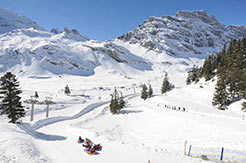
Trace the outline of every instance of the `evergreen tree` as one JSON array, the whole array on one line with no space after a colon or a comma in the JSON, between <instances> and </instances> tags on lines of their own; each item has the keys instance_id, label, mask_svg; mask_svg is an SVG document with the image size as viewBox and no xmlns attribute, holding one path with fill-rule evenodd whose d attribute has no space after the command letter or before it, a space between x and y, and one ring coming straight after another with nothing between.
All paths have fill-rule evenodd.
<instances>
[{"instance_id":1,"label":"evergreen tree","mask_svg":"<svg viewBox=\"0 0 246 163\"><path fill-rule=\"evenodd\" d=\"M166 72L164 79L163 80L163 81L161 89L161 93L163 94L173 89L175 86L169 82L168 75Z\"/></svg>"},{"instance_id":2,"label":"evergreen tree","mask_svg":"<svg viewBox=\"0 0 246 163\"><path fill-rule=\"evenodd\" d=\"M207 81L214 77L215 75L214 71L216 68L216 57L213 56L209 56L205 61L202 68L202 75L205 79Z\"/></svg>"},{"instance_id":3,"label":"evergreen tree","mask_svg":"<svg viewBox=\"0 0 246 163\"><path fill-rule=\"evenodd\" d=\"M192 83L192 79L191 81L192 78L192 75L194 75L190 72L192 71L188 71L188 75L186 81L186 85L188 85Z\"/></svg>"},{"instance_id":4,"label":"evergreen tree","mask_svg":"<svg viewBox=\"0 0 246 163\"><path fill-rule=\"evenodd\" d=\"M141 98L145 100L148 98L147 86L144 84L142 86Z\"/></svg>"},{"instance_id":5,"label":"evergreen tree","mask_svg":"<svg viewBox=\"0 0 246 163\"><path fill-rule=\"evenodd\" d=\"M167 92L168 90L169 81L168 80L167 73L166 73L162 84L161 93L163 94Z\"/></svg>"},{"instance_id":6,"label":"evergreen tree","mask_svg":"<svg viewBox=\"0 0 246 163\"><path fill-rule=\"evenodd\" d=\"M214 106L218 106L218 109L224 110L227 109L228 103L229 105L228 97L228 93L226 87L225 80L223 78L219 78L217 82L217 84L215 90L216 90L214 94L214 97L212 103Z\"/></svg>"},{"instance_id":7,"label":"evergreen tree","mask_svg":"<svg viewBox=\"0 0 246 163\"><path fill-rule=\"evenodd\" d=\"M124 102L123 97L122 92L120 97L119 98L119 94L116 88L115 87L113 94L111 94L110 110L110 111L112 114L116 114L120 112L120 111L125 105L125 100Z\"/></svg>"},{"instance_id":8,"label":"evergreen tree","mask_svg":"<svg viewBox=\"0 0 246 163\"><path fill-rule=\"evenodd\" d=\"M34 97L37 98L39 97L37 90L36 92L35 90L35 93Z\"/></svg>"},{"instance_id":9,"label":"evergreen tree","mask_svg":"<svg viewBox=\"0 0 246 163\"><path fill-rule=\"evenodd\" d=\"M242 106L241 110L246 111L246 99L245 97L243 104L242 102Z\"/></svg>"},{"instance_id":10,"label":"evergreen tree","mask_svg":"<svg viewBox=\"0 0 246 163\"><path fill-rule=\"evenodd\" d=\"M67 95L69 95L71 92L69 87L68 86L67 84L64 91L64 93Z\"/></svg>"},{"instance_id":11,"label":"evergreen tree","mask_svg":"<svg viewBox=\"0 0 246 163\"><path fill-rule=\"evenodd\" d=\"M148 98L152 97L153 93L153 90L150 83L149 85L148 94Z\"/></svg>"},{"instance_id":12,"label":"evergreen tree","mask_svg":"<svg viewBox=\"0 0 246 163\"><path fill-rule=\"evenodd\" d=\"M125 102L123 98L122 92L120 92L121 95L119 101L119 108L121 109L125 107Z\"/></svg>"},{"instance_id":13,"label":"evergreen tree","mask_svg":"<svg viewBox=\"0 0 246 163\"><path fill-rule=\"evenodd\" d=\"M189 71L188 72L188 76L186 80L186 84L188 85L192 83L193 82L197 83L202 76L202 68L200 68L194 65L192 69Z\"/></svg>"},{"instance_id":14,"label":"evergreen tree","mask_svg":"<svg viewBox=\"0 0 246 163\"><path fill-rule=\"evenodd\" d=\"M22 92L19 87L19 83L16 78L17 77L10 72L7 72L5 75L0 78L0 99L2 99L1 106L2 104L1 110L1 114L6 114L7 116L10 120L9 122L12 123L17 123L20 118L25 116L25 112L22 105L21 101L21 97L19 96Z\"/></svg>"},{"instance_id":15,"label":"evergreen tree","mask_svg":"<svg viewBox=\"0 0 246 163\"><path fill-rule=\"evenodd\" d=\"M112 114L116 114L117 112L117 102L112 95L110 105L110 111Z\"/></svg>"},{"instance_id":16,"label":"evergreen tree","mask_svg":"<svg viewBox=\"0 0 246 163\"><path fill-rule=\"evenodd\" d=\"M193 67L188 73L187 81L187 85L194 81L198 81L197 78L198 76L200 78L204 76L205 80L209 80L215 75L217 75L217 82L216 89L214 95L213 102L212 102L214 106L218 106L219 109L226 109L229 104L233 102L241 99L246 96L246 37L241 40L232 40L228 47L224 46L223 50L215 56L209 56L205 61L202 68L202 72L200 77L200 72L199 68ZM245 104L243 104L243 108L244 106Z\"/></svg>"}]
</instances>

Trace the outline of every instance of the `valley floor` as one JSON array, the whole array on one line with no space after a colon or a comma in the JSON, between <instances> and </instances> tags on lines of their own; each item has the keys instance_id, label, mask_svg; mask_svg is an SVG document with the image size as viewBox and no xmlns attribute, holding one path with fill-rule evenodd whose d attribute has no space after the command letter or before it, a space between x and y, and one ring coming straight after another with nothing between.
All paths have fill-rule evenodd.
<instances>
[{"instance_id":1,"label":"valley floor","mask_svg":"<svg viewBox=\"0 0 246 163\"><path fill-rule=\"evenodd\" d=\"M218 148L222 147L231 149L244 150L246 142L245 137L246 122L242 120L243 112L240 111L240 102L234 103L227 111L221 111L214 108L211 104L213 93L214 83L209 83L201 82L195 85L186 86L182 85L170 92L164 95L160 95L161 78L159 79L154 77L149 81L152 85L154 89L154 97L148 99L144 101L139 97L140 88L136 87L137 94L133 94L133 83L139 85L142 81L146 81L149 79L143 79L139 80L136 78L127 79L122 76L107 77L101 78L100 75L88 77L76 77L72 76L55 77L43 79L25 78L20 78L21 86L23 89L23 100L28 99L37 90L39 94L39 101L44 100L48 96L52 96L52 100L57 103L50 106L50 111L49 118L45 118L45 113L46 105L35 104L35 112L34 121L30 123L30 109L27 112L22 124L14 125L7 123L7 119L1 115L0 120L0 161L6 163L40 163L44 162L57 163L79 162L94 163L98 162L137 163L149 162L156 163L171 162L175 163L208 162L201 159L192 158L184 155L184 143L187 139L189 145L212 148ZM109 110L110 95L116 85L118 90L122 91L127 103L126 107L117 115L112 115ZM104 147L95 155L88 155L77 141L79 136L90 139L95 143L99 143ZM64 95L63 89L67 83L71 89L71 95ZM185 108L185 112L172 110L171 107L177 107ZM29 103L24 103L25 106L31 108Z\"/></svg>"}]
</instances>

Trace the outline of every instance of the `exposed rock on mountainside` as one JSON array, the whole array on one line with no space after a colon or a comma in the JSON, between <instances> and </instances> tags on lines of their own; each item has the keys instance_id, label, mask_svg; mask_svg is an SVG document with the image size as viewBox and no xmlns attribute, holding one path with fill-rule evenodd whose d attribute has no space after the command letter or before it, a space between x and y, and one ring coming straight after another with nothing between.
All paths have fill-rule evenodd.
<instances>
[{"instance_id":1,"label":"exposed rock on mountainside","mask_svg":"<svg viewBox=\"0 0 246 163\"><path fill-rule=\"evenodd\" d=\"M29 29L21 29L15 30L10 33L0 35L0 72L12 71L16 73L21 73L28 76L36 74L50 73L57 74L86 75L90 75L94 74L94 68L100 65L111 65L116 68L115 64L123 63L127 66L138 69L145 70L151 70L151 64L143 58L134 55L125 48L110 42L106 43L94 42L89 41L74 30L67 30L64 32L58 34L54 34L46 31L41 31L31 28Z\"/></svg>"},{"instance_id":2,"label":"exposed rock on mountainside","mask_svg":"<svg viewBox=\"0 0 246 163\"><path fill-rule=\"evenodd\" d=\"M133 44L138 43L147 48L158 52L165 52L170 55L189 54L211 54L216 52L224 46L222 45L229 43L233 39L238 39L243 37L246 33L246 26L226 26L218 22L218 20L213 16L208 14L203 10L201 11L181 11L177 12L175 16L151 17L145 21L134 30L122 35L118 39L128 41Z\"/></svg>"}]
</instances>

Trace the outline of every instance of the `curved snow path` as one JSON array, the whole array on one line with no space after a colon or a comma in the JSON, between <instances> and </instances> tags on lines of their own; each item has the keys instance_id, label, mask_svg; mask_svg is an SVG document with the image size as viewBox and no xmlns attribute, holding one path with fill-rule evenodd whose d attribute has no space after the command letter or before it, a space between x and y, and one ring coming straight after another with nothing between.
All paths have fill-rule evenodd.
<instances>
[{"instance_id":1,"label":"curved snow path","mask_svg":"<svg viewBox=\"0 0 246 163\"><path fill-rule=\"evenodd\" d=\"M72 116L61 116L48 118L41 120L40 120L36 122L32 125L33 129L35 129L36 130L41 128L42 127L55 123L63 121L76 119L82 116L87 113L88 113L96 108L106 104L110 102L108 101L104 102L100 102L92 104L91 104L87 106L82 110L78 113Z\"/></svg>"},{"instance_id":2,"label":"curved snow path","mask_svg":"<svg viewBox=\"0 0 246 163\"><path fill-rule=\"evenodd\" d=\"M29 126L31 125L27 123L23 123L21 124L17 124L18 128L19 127L27 133L33 137L37 139L45 140L49 141L64 140L66 139L66 137L57 135L49 135L39 132L35 131L33 127Z\"/></svg>"},{"instance_id":3,"label":"curved snow path","mask_svg":"<svg viewBox=\"0 0 246 163\"><path fill-rule=\"evenodd\" d=\"M73 120L78 118L84 115L85 114L86 114L97 108L110 102L111 101L106 101L104 102L100 102L91 104L87 106L82 110L78 113L72 116L60 116L56 117L48 118L41 120L40 120L36 122L32 125L33 129L35 129L36 130L41 128L42 127L55 123L68 120ZM128 99L130 99L136 97L136 95L130 94L125 96L124 97L124 98L129 97Z\"/></svg>"},{"instance_id":4,"label":"curved snow path","mask_svg":"<svg viewBox=\"0 0 246 163\"><path fill-rule=\"evenodd\" d=\"M104 102L100 102L88 105L82 110L78 113L72 116L61 116L48 118L35 122L32 126L28 123L26 123L18 124L19 127L34 138L39 139L50 141L59 140L64 140L67 138L63 136L53 135L49 135L39 132L35 131L45 126L63 121L72 120L76 119L88 113L97 108L110 102L111 101L106 101ZM130 97L127 99L130 99L136 97L136 95L130 94L128 95L127 95L123 98Z\"/></svg>"}]
</instances>

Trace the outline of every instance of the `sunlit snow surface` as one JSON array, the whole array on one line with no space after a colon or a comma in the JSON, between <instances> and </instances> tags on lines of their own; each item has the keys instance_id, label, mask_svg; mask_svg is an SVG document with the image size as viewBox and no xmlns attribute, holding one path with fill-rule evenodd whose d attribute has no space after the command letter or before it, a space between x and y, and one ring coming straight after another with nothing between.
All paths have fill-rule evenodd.
<instances>
[{"instance_id":1,"label":"sunlit snow surface","mask_svg":"<svg viewBox=\"0 0 246 163\"><path fill-rule=\"evenodd\" d=\"M184 144L185 140L194 145L208 147L222 147L233 149L245 149L245 135L244 131L246 126L245 121L242 120L242 113L240 110L240 102L235 103L225 111L220 111L214 108L211 104L215 82L206 82L202 81L196 85L186 86L179 81L178 72L172 75L171 80L174 84L179 85L174 90L164 95L160 95L160 90L162 79L161 73L157 74L148 72L144 74L132 76L130 79L118 74L112 75L99 66L94 75L86 77L78 76L59 76L51 75L43 78L35 77L30 78L24 77L18 77L23 91L23 100L29 99L31 94L32 96L36 90L39 94L38 101L44 101L46 96L51 96L53 101L57 103L50 106L50 114L49 118L45 118L45 113L46 105L35 104L35 112L34 121L30 123L30 110L27 110L26 116L23 120L23 124L15 126L7 123L7 119L1 115L0 128L0 132L2 136L0 137L1 147L0 159L7 163L12 162L25 163L40 162L57 162L61 163L74 162L86 162L90 163L99 162L146 162L150 160L157 163L168 162L202 162L201 160L183 156ZM109 111L109 99L115 86L126 96L127 106L117 115L112 115ZM89 138L95 143L102 143L103 149L96 155L88 155L84 150L81 144L76 143L79 135L83 138ZM139 85L147 82L151 83L154 90L154 97L144 101L139 97L140 89ZM165 108L165 105L186 108L185 112L176 111ZM72 93L68 96L63 93L65 85L68 84ZM132 84L137 84L136 95L133 94ZM31 104L23 103L25 107L31 107Z\"/></svg>"},{"instance_id":2,"label":"sunlit snow surface","mask_svg":"<svg viewBox=\"0 0 246 163\"><path fill-rule=\"evenodd\" d=\"M133 44L123 40L116 39L111 41L101 42L90 40L83 36L69 31L56 34L45 31L37 27L32 28L33 24L29 26L22 26L4 31L0 36L0 68L1 76L8 71L16 74L22 90L22 100L26 110L26 115L21 124L15 125L7 123L8 119L4 116L0 116L0 162L9 163L77 163L81 162L90 163L109 163L113 162L122 163L141 163L150 161L154 163L180 163L203 162L202 160L184 156L184 142L197 146L245 150L246 123L242 119L243 112L240 110L242 101L235 102L225 111L218 110L211 105L216 79L213 83L202 80L198 84L185 85L185 80L187 76L187 71L195 65L201 66L206 56L220 50L216 48L204 48L194 49L205 52L198 55L191 52L181 52L186 49L180 45L177 41L165 39L166 34L180 28L175 22L171 23L171 17L163 17L162 21L166 19L168 28L160 34L164 39L155 46L166 48L162 51L152 50L142 47L140 41ZM127 102L126 106L118 115L112 115L109 110L110 95L115 87L122 92ZM95 143L100 143L103 148L95 155L88 155L77 141L79 136L90 139ZM167 71L171 83L175 84L176 88L167 94L160 95L161 83ZM139 96L142 84L151 84L154 90L154 96L144 101ZM30 122L30 112L31 104L26 102L37 91L39 95L38 102L35 106L34 121ZM1 16L7 16L16 23L19 19L25 23L30 21L16 16L15 14L0 10ZM240 32L239 27L224 27L227 34L234 38ZM43 101L50 96L55 103L50 106L49 118L46 118L46 106ZM147 21L145 30L152 32L152 26L156 25L160 18L154 19L153 24ZM67 84L71 90L71 95L64 95L64 89ZM186 108L185 112L172 110L166 107ZM166 54L168 49L172 49L177 55ZM152 35L148 38L157 43L155 39ZM199 20L196 25L205 25ZM229 34L230 30L235 33L233 37ZM220 43L221 49L224 43Z\"/></svg>"}]
</instances>

